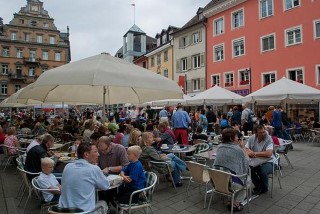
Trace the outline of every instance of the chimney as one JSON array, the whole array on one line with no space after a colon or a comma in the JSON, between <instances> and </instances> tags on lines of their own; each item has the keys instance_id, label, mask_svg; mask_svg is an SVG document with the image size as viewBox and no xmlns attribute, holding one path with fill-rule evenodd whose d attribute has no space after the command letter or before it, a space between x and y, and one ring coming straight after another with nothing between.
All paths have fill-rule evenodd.
<instances>
[{"instance_id":1,"label":"chimney","mask_svg":"<svg viewBox=\"0 0 320 214\"><path fill-rule=\"evenodd\" d=\"M0 16L0 36L3 32L3 20Z\"/></svg>"}]
</instances>

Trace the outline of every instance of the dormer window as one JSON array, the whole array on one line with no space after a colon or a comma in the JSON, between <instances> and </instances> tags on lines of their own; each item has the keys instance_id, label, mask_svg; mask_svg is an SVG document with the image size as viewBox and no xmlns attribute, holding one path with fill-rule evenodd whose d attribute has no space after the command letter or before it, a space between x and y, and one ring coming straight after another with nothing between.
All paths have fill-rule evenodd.
<instances>
[{"instance_id":1,"label":"dormer window","mask_svg":"<svg viewBox=\"0 0 320 214\"><path fill-rule=\"evenodd\" d=\"M167 41L167 35L166 34L162 36L162 44L166 43Z\"/></svg>"},{"instance_id":2,"label":"dormer window","mask_svg":"<svg viewBox=\"0 0 320 214\"><path fill-rule=\"evenodd\" d=\"M160 46L161 42L161 37L158 37L157 40L157 46Z\"/></svg>"}]
</instances>

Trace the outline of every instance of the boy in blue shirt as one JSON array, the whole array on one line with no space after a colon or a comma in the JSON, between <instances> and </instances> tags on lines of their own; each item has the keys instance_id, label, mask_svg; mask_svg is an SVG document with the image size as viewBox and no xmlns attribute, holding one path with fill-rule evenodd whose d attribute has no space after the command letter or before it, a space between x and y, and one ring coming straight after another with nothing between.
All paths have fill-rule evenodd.
<instances>
[{"instance_id":1,"label":"boy in blue shirt","mask_svg":"<svg viewBox=\"0 0 320 214\"><path fill-rule=\"evenodd\" d=\"M129 202L130 197L131 193L137 190L143 189L145 186L145 182L146 180L144 170L139 158L142 152L142 149L138 146L132 146L127 149L128 156L128 160L131 162L126 166L124 167L120 173L120 175L123 179L124 183L124 185L120 187L118 195L118 202L121 204L128 204ZM139 199L139 194L135 194L132 200L132 203L137 203Z\"/></svg>"}]
</instances>

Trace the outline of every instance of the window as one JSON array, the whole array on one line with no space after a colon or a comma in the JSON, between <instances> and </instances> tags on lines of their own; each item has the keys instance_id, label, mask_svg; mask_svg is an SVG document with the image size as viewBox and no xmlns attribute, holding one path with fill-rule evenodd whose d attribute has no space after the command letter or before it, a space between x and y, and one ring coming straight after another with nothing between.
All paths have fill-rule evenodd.
<instances>
[{"instance_id":1,"label":"window","mask_svg":"<svg viewBox=\"0 0 320 214\"><path fill-rule=\"evenodd\" d=\"M288 10L293 8L296 7L300 6L300 0L285 0L285 10Z\"/></svg>"},{"instance_id":2,"label":"window","mask_svg":"<svg viewBox=\"0 0 320 214\"><path fill-rule=\"evenodd\" d=\"M36 51L34 50L30 50L29 53L29 60L35 62L36 56Z\"/></svg>"},{"instance_id":3,"label":"window","mask_svg":"<svg viewBox=\"0 0 320 214\"><path fill-rule=\"evenodd\" d=\"M320 38L320 20L317 20L317 22L316 20L314 25L316 26L314 26L315 30L314 28L315 34L315 38L318 39Z\"/></svg>"},{"instance_id":4,"label":"window","mask_svg":"<svg viewBox=\"0 0 320 214\"><path fill-rule=\"evenodd\" d=\"M19 48L17 48L17 53L16 57L19 58L23 58L23 49Z\"/></svg>"},{"instance_id":5,"label":"window","mask_svg":"<svg viewBox=\"0 0 320 214\"><path fill-rule=\"evenodd\" d=\"M188 37L186 36L181 38L180 37L179 44L179 48L183 48L187 46L188 44Z\"/></svg>"},{"instance_id":6,"label":"window","mask_svg":"<svg viewBox=\"0 0 320 214\"><path fill-rule=\"evenodd\" d=\"M29 76L35 76L35 67L29 67L29 74L28 72Z\"/></svg>"},{"instance_id":7,"label":"window","mask_svg":"<svg viewBox=\"0 0 320 214\"><path fill-rule=\"evenodd\" d=\"M165 51L164 52L164 62L168 61L168 50L167 50Z\"/></svg>"},{"instance_id":8,"label":"window","mask_svg":"<svg viewBox=\"0 0 320 214\"><path fill-rule=\"evenodd\" d=\"M15 92L16 92L21 89L21 85L16 84L15 87Z\"/></svg>"},{"instance_id":9,"label":"window","mask_svg":"<svg viewBox=\"0 0 320 214\"><path fill-rule=\"evenodd\" d=\"M1 83L1 94L3 95L7 95L7 87L8 89L7 83Z\"/></svg>"},{"instance_id":10,"label":"window","mask_svg":"<svg viewBox=\"0 0 320 214\"><path fill-rule=\"evenodd\" d=\"M295 28L287 30L286 31L286 45L288 46L298 44L302 42L301 28L299 27Z\"/></svg>"},{"instance_id":11,"label":"window","mask_svg":"<svg viewBox=\"0 0 320 214\"><path fill-rule=\"evenodd\" d=\"M233 43L233 56L236 57L243 55L244 55L244 39L237 39L239 40L234 40Z\"/></svg>"},{"instance_id":12,"label":"window","mask_svg":"<svg viewBox=\"0 0 320 214\"><path fill-rule=\"evenodd\" d=\"M232 27L234 28L238 28L244 25L243 12L243 10L238 10L240 11L237 11L233 13L232 14Z\"/></svg>"},{"instance_id":13,"label":"window","mask_svg":"<svg viewBox=\"0 0 320 214\"><path fill-rule=\"evenodd\" d=\"M220 45L218 45L214 47L214 61L220 61L224 60L224 45L222 44Z\"/></svg>"},{"instance_id":14,"label":"window","mask_svg":"<svg viewBox=\"0 0 320 214\"><path fill-rule=\"evenodd\" d=\"M163 73L164 75L164 77L168 78L168 69L165 69Z\"/></svg>"},{"instance_id":15,"label":"window","mask_svg":"<svg viewBox=\"0 0 320 214\"><path fill-rule=\"evenodd\" d=\"M263 18L273 15L273 0L260 0L260 17Z\"/></svg>"},{"instance_id":16,"label":"window","mask_svg":"<svg viewBox=\"0 0 320 214\"><path fill-rule=\"evenodd\" d=\"M200 59L200 54L192 56L192 67L193 69L200 68L201 64Z\"/></svg>"},{"instance_id":17,"label":"window","mask_svg":"<svg viewBox=\"0 0 320 214\"><path fill-rule=\"evenodd\" d=\"M318 85L320 85L320 65L316 65L316 70L318 81Z\"/></svg>"},{"instance_id":18,"label":"window","mask_svg":"<svg viewBox=\"0 0 320 214\"><path fill-rule=\"evenodd\" d=\"M303 70L300 68L296 69L292 69L288 70L288 78L294 81L296 81L302 83L304 82L304 79Z\"/></svg>"},{"instance_id":19,"label":"window","mask_svg":"<svg viewBox=\"0 0 320 214\"><path fill-rule=\"evenodd\" d=\"M61 53L60 52L56 52L55 55L55 61L61 61Z\"/></svg>"},{"instance_id":20,"label":"window","mask_svg":"<svg viewBox=\"0 0 320 214\"><path fill-rule=\"evenodd\" d=\"M212 86L218 85L219 87L220 83L220 75L213 75L212 78Z\"/></svg>"},{"instance_id":21,"label":"window","mask_svg":"<svg viewBox=\"0 0 320 214\"><path fill-rule=\"evenodd\" d=\"M19 24L23 24L22 25L24 24L24 19L19 19Z\"/></svg>"},{"instance_id":22,"label":"window","mask_svg":"<svg viewBox=\"0 0 320 214\"><path fill-rule=\"evenodd\" d=\"M155 62L154 57L151 57L151 66L152 68L155 64Z\"/></svg>"},{"instance_id":23,"label":"window","mask_svg":"<svg viewBox=\"0 0 320 214\"><path fill-rule=\"evenodd\" d=\"M42 43L43 39L43 36L41 35L37 35L37 43Z\"/></svg>"},{"instance_id":24,"label":"window","mask_svg":"<svg viewBox=\"0 0 320 214\"><path fill-rule=\"evenodd\" d=\"M275 39L274 35L267 35L269 36L262 37L261 41L262 45L262 51L267 51L276 49L275 48Z\"/></svg>"},{"instance_id":25,"label":"window","mask_svg":"<svg viewBox=\"0 0 320 214\"><path fill-rule=\"evenodd\" d=\"M239 85L248 85L250 81L250 70L248 69L244 69L246 70L240 70L239 73Z\"/></svg>"},{"instance_id":26,"label":"window","mask_svg":"<svg viewBox=\"0 0 320 214\"><path fill-rule=\"evenodd\" d=\"M200 89L200 79L193 79L192 82L193 87L193 91L199 91Z\"/></svg>"},{"instance_id":27,"label":"window","mask_svg":"<svg viewBox=\"0 0 320 214\"><path fill-rule=\"evenodd\" d=\"M233 85L234 76L233 73L226 73L225 76L225 87L232 87Z\"/></svg>"},{"instance_id":28,"label":"window","mask_svg":"<svg viewBox=\"0 0 320 214\"><path fill-rule=\"evenodd\" d=\"M24 40L27 42L31 41L30 40L30 34L29 33L25 33L24 36Z\"/></svg>"},{"instance_id":29,"label":"window","mask_svg":"<svg viewBox=\"0 0 320 214\"><path fill-rule=\"evenodd\" d=\"M48 28L49 26L47 22L44 22L43 25L44 28Z\"/></svg>"},{"instance_id":30,"label":"window","mask_svg":"<svg viewBox=\"0 0 320 214\"><path fill-rule=\"evenodd\" d=\"M181 71L187 71L187 58L183 58L182 60L181 58Z\"/></svg>"},{"instance_id":31,"label":"window","mask_svg":"<svg viewBox=\"0 0 320 214\"><path fill-rule=\"evenodd\" d=\"M4 47L2 51L2 55L5 57L9 57L9 47Z\"/></svg>"},{"instance_id":32,"label":"window","mask_svg":"<svg viewBox=\"0 0 320 214\"><path fill-rule=\"evenodd\" d=\"M17 33L16 32L12 32L11 35L11 40L17 40Z\"/></svg>"},{"instance_id":33,"label":"window","mask_svg":"<svg viewBox=\"0 0 320 214\"><path fill-rule=\"evenodd\" d=\"M162 44L166 43L167 41L167 35L166 34L162 36Z\"/></svg>"},{"instance_id":34,"label":"window","mask_svg":"<svg viewBox=\"0 0 320 214\"><path fill-rule=\"evenodd\" d=\"M269 85L271 83L275 82L276 79L275 74L276 73L266 73L268 74L263 74L263 86Z\"/></svg>"},{"instance_id":35,"label":"window","mask_svg":"<svg viewBox=\"0 0 320 214\"><path fill-rule=\"evenodd\" d=\"M1 74L4 75L8 75L9 67L8 65L4 64L3 63L2 68Z\"/></svg>"},{"instance_id":36,"label":"window","mask_svg":"<svg viewBox=\"0 0 320 214\"><path fill-rule=\"evenodd\" d=\"M161 37L158 37L157 40L157 47L161 45Z\"/></svg>"},{"instance_id":37,"label":"window","mask_svg":"<svg viewBox=\"0 0 320 214\"><path fill-rule=\"evenodd\" d=\"M16 65L16 76L19 78L21 78L22 74L22 66L20 65Z\"/></svg>"},{"instance_id":38,"label":"window","mask_svg":"<svg viewBox=\"0 0 320 214\"><path fill-rule=\"evenodd\" d=\"M161 63L161 53L157 55L157 65L160 65Z\"/></svg>"},{"instance_id":39,"label":"window","mask_svg":"<svg viewBox=\"0 0 320 214\"><path fill-rule=\"evenodd\" d=\"M224 18L222 17L216 20L214 20L214 35L219 35L223 33L224 31Z\"/></svg>"},{"instance_id":40,"label":"window","mask_svg":"<svg viewBox=\"0 0 320 214\"><path fill-rule=\"evenodd\" d=\"M43 57L42 55L43 60L48 60L49 56L48 53L48 51L43 51Z\"/></svg>"},{"instance_id":41,"label":"window","mask_svg":"<svg viewBox=\"0 0 320 214\"><path fill-rule=\"evenodd\" d=\"M193 44L199 43L200 41L200 37L199 32L197 32L193 34L192 35Z\"/></svg>"},{"instance_id":42,"label":"window","mask_svg":"<svg viewBox=\"0 0 320 214\"><path fill-rule=\"evenodd\" d=\"M50 41L49 39L50 44L55 44L55 37L54 36L50 36Z\"/></svg>"}]
</instances>

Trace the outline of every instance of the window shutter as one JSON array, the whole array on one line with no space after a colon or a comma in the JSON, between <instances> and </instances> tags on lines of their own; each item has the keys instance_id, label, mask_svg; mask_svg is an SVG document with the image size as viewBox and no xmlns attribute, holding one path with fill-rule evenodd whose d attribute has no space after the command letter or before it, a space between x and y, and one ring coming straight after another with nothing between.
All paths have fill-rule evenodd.
<instances>
[{"instance_id":1,"label":"window shutter","mask_svg":"<svg viewBox=\"0 0 320 214\"><path fill-rule=\"evenodd\" d=\"M189 38L190 44L191 45L193 45L193 34L191 34Z\"/></svg>"},{"instance_id":2,"label":"window shutter","mask_svg":"<svg viewBox=\"0 0 320 214\"><path fill-rule=\"evenodd\" d=\"M192 92L192 81L191 80L187 80L187 87L186 85L187 89L187 92Z\"/></svg>"},{"instance_id":3,"label":"window shutter","mask_svg":"<svg viewBox=\"0 0 320 214\"><path fill-rule=\"evenodd\" d=\"M179 41L179 48L182 48L183 46L183 38L180 38Z\"/></svg>"},{"instance_id":4,"label":"window shutter","mask_svg":"<svg viewBox=\"0 0 320 214\"><path fill-rule=\"evenodd\" d=\"M187 70L191 70L192 66L192 58L191 57L187 57Z\"/></svg>"},{"instance_id":5,"label":"window shutter","mask_svg":"<svg viewBox=\"0 0 320 214\"><path fill-rule=\"evenodd\" d=\"M186 47L190 45L188 44L192 43L190 41L189 42L190 38L189 36L186 36Z\"/></svg>"},{"instance_id":6,"label":"window shutter","mask_svg":"<svg viewBox=\"0 0 320 214\"><path fill-rule=\"evenodd\" d=\"M204 79L200 79L200 89L201 91L205 89L205 85L203 84L205 84L205 80Z\"/></svg>"},{"instance_id":7,"label":"window shutter","mask_svg":"<svg viewBox=\"0 0 320 214\"><path fill-rule=\"evenodd\" d=\"M200 30L199 33L199 42L202 42L202 30Z\"/></svg>"},{"instance_id":8,"label":"window shutter","mask_svg":"<svg viewBox=\"0 0 320 214\"><path fill-rule=\"evenodd\" d=\"M200 55L200 59L201 65L202 67L205 66L206 61L205 63L206 60L205 57L205 53L201 53Z\"/></svg>"},{"instance_id":9,"label":"window shutter","mask_svg":"<svg viewBox=\"0 0 320 214\"><path fill-rule=\"evenodd\" d=\"M180 59L177 59L176 62L176 72L180 72L181 71L180 68L180 63L181 63Z\"/></svg>"}]
</instances>

